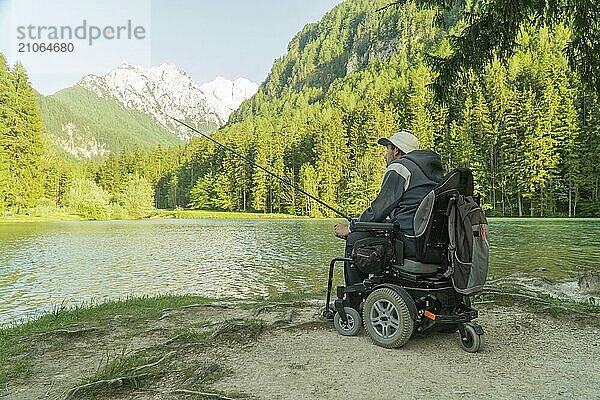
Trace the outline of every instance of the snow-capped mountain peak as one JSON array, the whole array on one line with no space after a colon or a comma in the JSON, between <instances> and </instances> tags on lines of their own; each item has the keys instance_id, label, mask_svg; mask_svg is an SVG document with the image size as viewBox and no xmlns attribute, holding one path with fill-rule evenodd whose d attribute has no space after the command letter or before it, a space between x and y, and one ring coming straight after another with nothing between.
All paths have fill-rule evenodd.
<instances>
[{"instance_id":1,"label":"snow-capped mountain peak","mask_svg":"<svg viewBox=\"0 0 600 400\"><path fill-rule=\"evenodd\" d=\"M78 85L90 90L100 97L114 99L125 108L150 114L161 124L182 139L187 139L193 134L190 130L175 123L169 117L173 117L194 123L205 130L213 130L226 123L230 115L242 102L256 93L258 85L244 78L238 78L234 82L220 76L199 86L193 79L177 66L173 64L165 64L148 68L129 64L124 64L102 76L90 75L83 78Z\"/></svg>"},{"instance_id":2,"label":"snow-capped mountain peak","mask_svg":"<svg viewBox=\"0 0 600 400\"><path fill-rule=\"evenodd\" d=\"M253 96L258 89L258 85L244 78L239 78L234 81L218 76L214 80L201 85L200 89L209 99L213 99L213 104L220 115L227 115L227 119L230 114L238 108L243 101Z\"/></svg>"}]
</instances>

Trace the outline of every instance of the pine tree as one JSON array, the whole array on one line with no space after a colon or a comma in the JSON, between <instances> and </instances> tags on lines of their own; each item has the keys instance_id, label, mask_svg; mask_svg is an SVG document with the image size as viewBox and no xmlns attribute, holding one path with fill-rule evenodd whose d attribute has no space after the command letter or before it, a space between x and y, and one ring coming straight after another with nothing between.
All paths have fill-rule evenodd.
<instances>
[{"instance_id":1,"label":"pine tree","mask_svg":"<svg viewBox=\"0 0 600 400\"><path fill-rule=\"evenodd\" d=\"M419 65L416 69L412 71L410 75L411 83L411 88L409 92L410 126L411 132L419 138L420 146L423 149L434 149L434 126L432 117L429 110L432 108L430 104L433 97L427 86L430 82L430 77L427 68L423 65Z\"/></svg>"},{"instance_id":2,"label":"pine tree","mask_svg":"<svg viewBox=\"0 0 600 400\"><path fill-rule=\"evenodd\" d=\"M332 108L328 108L321 111L321 118L317 126L317 131L315 145L315 151L317 155L315 170L319 180L318 183L320 199L336 208L339 201L343 199L338 198L338 189L348 167L348 159L346 155L347 140L341 118L341 114ZM323 210L324 215L333 216L330 210Z\"/></svg>"},{"instance_id":3,"label":"pine tree","mask_svg":"<svg viewBox=\"0 0 600 400\"><path fill-rule=\"evenodd\" d=\"M11 160L14 156L13 147L13 136L10 128L15 125L16 117L14 107L16 94L14 88L4 56L0 52L0 208L5 209L10 206L14 205L14 193L10 186L12 181L11 164Z\"/></svg>"},{"instance_id":4,"label":"pine tree","mask_svg":"<svg viewBox=\"0 0 600 400\"><path fill-rule=\"evenodd\" d=\"M5 136L7 145L11 154L10 165L11 176L9 185L12 204L18 207L32 207L37 200L43 196L42 156L43 150L42 125L39 108L36 102L33 90L28 82L28 78L21 64L17 63L10 76L10 83L14 89L15 97L12 106L15 116L14 124L8 126L10 132Z\"/></svg>"},{"instance_id":5,"label":"pine tree","mask_svg":"<svg viewBox=\"0 0 600 400\"><path fill-rule=\"evenodd\" d=\"M509 93L504 125L504 131L499 141L500 152L502 155L500 173L500 184L502 195L503 211L503 215L512 215L515 210L518 216L522 216L524 212L523 203L523 196L526 191L527 186L522 168L524 161L523 145L527 131L533 122L533 106L528 102L529 98L525 92L515 91ZM516 204L511 201L516 199Z\"/></svg>"},{"instance_id":6,"label":"pine tree","mask_svg":"<svg viewBox=\"0 0 600 400\"><path fill-rule=\"evenodd\" d=\"M484 90L485 97L490 111L491 135L492 148L489 156L490 178L490 183L492 190L492 201L494 208L498 207L498 196L500 196L500 201L502 210L501 215L506 215L504 194L501 185L501 172L503 168L504 154L500 151L502 136L506 129L507 111L509 105L510 93L507 81L507 71L505 66L497 60L494 60L484 76L485 81Z\"/></svg>"},{"instance_id":7,"label":"pine tree","mask_svg":"<svg viewBox=\"0 0 600 400\"><path fill-rule=\"evenodd\" d=\"M556 130L558 115L558 110L560 99L552 81L547 79L539 107L537 113L537 120L532 137L527 138L526 142L529 147L527 153L527 162L529 166L528 171L530 178L530 190L533 192L539 192L539 197L540 216L543 216L544 210L545 191L554 176L559 160L559 155L557 151L558 138Z\"/></svg>"},{"instance_id":8,"label":"pine tree","mask_svg":"<svg viewBox=\"0 0 600 400\"><path fill-rule=\"evenodd\" d=\"M471 167L473 171L475 179L477 192L481 194L482 204L485 208L494 208L494 186L491 174L496 147L496 137L493 132L491 121L490 112L486 100L483 95L482 89L479 84L475 84L473 90L474 102L471 115L470 127L474 150L474 152L471 156Z\"/></svg>"},{"instance_id":9,"label":"pine tree","mask_svg":"<svg viewBox=\"0 0 600 400\"><path fill-rule=\"evenodd\" d=\"M96 174L96 181L104 190L113 195L120 193L123 183L123 178L125 175L122 166L123 162L119 161L124 154L122 151L121 156L110 154L100 166Z\"/></svg>"},{"instance_id":10,"label":"pine tree","mask_svg":"<svg viewBox=\"0 0 600 400\"><path fill-rule=\"evenodd\" d=\"M588 93L588 97L583 99L587 105L587 109L584 115L585 117L579 146L584 150L581 159L581 198L578 202L581 216L596 216L600 215L600 164L598 161L600 158L600 98L597 93Z\"/></svg>"},{"instance_id":11,"label":"pine tree","mask_svg":"<svg viewBox=\"0 0 600 400\"><path fill-rule=\"evenodd\" d=\"M305 164L301 167L300 174L300 187L306 192L318 198L318 186L317 184L318 180L315 168L310 164ZM320 210L318 204L314 201L306 196L303 196L303 201L302 199L304 214L313 217L320 217L323 215Z\"/></svg>"},{"instance_id":12,"label":"pine tree","mask_svg":"<svg viewBox=\"0 0 600 400\"><path fill-rule=\"evenodd\" d=\"M261 211L265 212L269 211L271 186L271 176L261 169L255 167L253 176L252 205L253 209L257 211ZM257 132L256 150L255 163L265 168L269 168L270 160L269 141L267 133L262 131Z\"/></svg>"}]
</instances>

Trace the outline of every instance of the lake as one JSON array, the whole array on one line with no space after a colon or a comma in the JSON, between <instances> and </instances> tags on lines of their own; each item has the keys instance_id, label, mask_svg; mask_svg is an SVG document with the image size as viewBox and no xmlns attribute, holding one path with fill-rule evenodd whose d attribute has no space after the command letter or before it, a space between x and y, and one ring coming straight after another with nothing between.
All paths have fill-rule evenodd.
<instances>
[{"instance_id":1,"label":"lake","mask_svg":"<svg viewBox=\"0 0 600 400\"><path fill-rule=\"evenodd\" d=\"M78 304L87 301L169 293L188 293L217 298L227 297L246 298L271 295L287 291L317 291L326 287L329 259L343 254L344 242L332 236L333 220L294 219L290 220L215 220L156 219L136 221L104 221L0 224L0 325L50 311L56 306ZM537 220L525 219L492 219L490 223L491 241L490 278L499 277L520 273L559 280L576 279L587 271L600 271L600 220L554 219Z\"/></svg>"}]
</instances>

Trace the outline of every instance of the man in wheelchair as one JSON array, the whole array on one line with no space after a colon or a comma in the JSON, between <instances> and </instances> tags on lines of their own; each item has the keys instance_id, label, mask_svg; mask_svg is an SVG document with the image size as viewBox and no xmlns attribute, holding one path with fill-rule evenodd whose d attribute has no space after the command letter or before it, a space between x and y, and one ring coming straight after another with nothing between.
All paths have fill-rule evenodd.
<instances>
[{"instance_id":1,"label":"man in wheelchair","mask_svg":"<svg viewBox=\"0 0 600 400\"><path fill-rule=\"evenodd\" d=\"M399 132L388 138L379 138L378 143L386 147L385 159L387 165L381 189L371 206L349 225L337 223L334 227L335 235L346 240L345 257L333 259L330 265L326 317L333 318L337 331L343 335L357 335L364 319L365 330L375 344L389 348L402 347L414 332L425 333L432 330L453 331L460 330L462 348L470 352L479 351L483 341L483 331L480 326L468 322L477 317L477 311L470 307L469 298L457 292L448 267L448 211L457 194L472 196L473 179L469 169L455 170L444 178L440 156L432 151L419 149L418 138L407 132ZM337 286L337 298L333 307L329 306L334 266L335 262L344 262L345 286Z\"/></svg>"},{"instance_id":2,"label":"man in wheelchair","mask_svg":"<svg viewBox=\"0 0 600 400\"><path fill-rule=\"evenodd\" d=\"M416 244L414 238L413 217L420 202L442 179L443 172L440 156L430 150L419 150L419 142L415 136L407 132L399 132L388 138L382 138L378 140L378 144L386 146L387 150L384 156L387 167L380 192L370 206L362 213L356 222L385 222L389 217L389 222L398 226L404 245L404 257L414 257L416 253ZM354 244L361 239L372 236L374 232L364 230L358 231L353 227L346 224L336 224L334 228L336 236L346 239L346 247L345 256L350 257ZM353 263L345 262L344 271L346 286L361 282L368 276L358 270ZM349 306L358 309L361 297L354 293L349 296Z\"/></svg>"}]
</instances>

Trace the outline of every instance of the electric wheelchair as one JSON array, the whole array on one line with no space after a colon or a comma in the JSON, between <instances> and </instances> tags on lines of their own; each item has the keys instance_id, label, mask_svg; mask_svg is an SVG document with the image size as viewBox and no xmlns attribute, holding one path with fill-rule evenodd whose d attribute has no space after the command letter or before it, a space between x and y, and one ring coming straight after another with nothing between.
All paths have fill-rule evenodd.
<instances>
[{"instance_id":1,"label":"electric wheelchair","mask_svg":"<svg viewBox=\"0 0 600 400\"><path fill-rule=\"evenodd\" d=\"M330 263L326 304L324 316L333 320L336 330L342 335L348 336L357 335L364 323L365 331L375 344L387 348L398 348L404 345L414 333L423 334L435 331L448 332L459 332L461 347L468 352L477 352L484 346L484 333L482 327L472 321L478 317L478 311L471 306L470 297L456 292L449 264L449 247L448 218L450 207L458 195L473 196L473 176L469 169L456 169L447 175L420 203L414 217L415 238L417 245L417 257L405 258L403 237L396 225L391 223L355 223L354 230L369 232L371 237L357 241L350 258L342 257L334 258ZM363 282L347 286L337 286L337 299L330 306L334 268L337 262L354 263L362 272L369 275ZM358 309L351 307L347 296L357 292L362 300Z\"/></svg>"}]
</instances>

